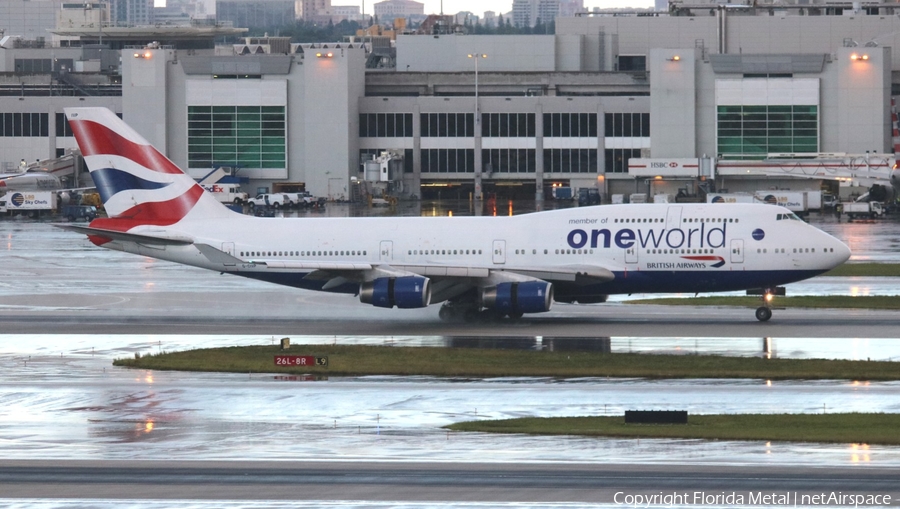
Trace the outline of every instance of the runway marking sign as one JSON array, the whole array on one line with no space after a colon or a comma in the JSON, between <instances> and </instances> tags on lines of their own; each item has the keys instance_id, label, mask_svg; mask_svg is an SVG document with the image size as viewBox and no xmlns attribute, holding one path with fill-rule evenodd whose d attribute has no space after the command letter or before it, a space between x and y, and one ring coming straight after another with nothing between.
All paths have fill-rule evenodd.
<instances>
[{"instance_id":1,"label":"runway marking sign","mask_svg":"<svg viewBox=\"0 0 900 509\"><path fill-rule=\"evenodd\" d=\"M302 367L307 366L311 367L315 366L320 367L327 367L328 363L328 360L327 356L318 357L314 356L282 355L278 355L274 357L274 362L276 366L291 367Z\"/></svg>"}]
</instances>

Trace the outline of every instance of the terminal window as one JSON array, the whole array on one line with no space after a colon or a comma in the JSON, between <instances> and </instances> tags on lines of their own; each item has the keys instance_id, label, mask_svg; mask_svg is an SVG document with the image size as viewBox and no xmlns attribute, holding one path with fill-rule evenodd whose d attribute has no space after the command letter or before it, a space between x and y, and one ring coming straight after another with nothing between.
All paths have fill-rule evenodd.
<instances>
[{"instance_id":1,"label":"terminal window","mask_svg":"<svg viewBox=\"0 0 900 509\"><path fill-rule=\"evenodd\" d=\"M535 150L529 149L484 149L482 152L482 162L484 166L484 171L490 173L496 172L503 173L532 173L536 171L536 159Z\"/></svg>"},{"instance_id":2,"label":"terminal window","mask_svg":"<svg viewBox=\"0 0 900 509\"><path fill-rule=\"evenodd\" d=\"M409 113L370 113L368 114L359 114L359 137L413 137L413 115Z\"/></svg>"},{"instance_id":3,"label":"terminal window","mask_svg":"<svg viewBox=\"0 0 900 509\"><path fill-rule=\"evenodd\" d=\"M251 169L286 169L286 115L284 106L188 106L188 162L190 168L213 168L214 166L225 165Z\"/></svg>"},{"instance_id":4,"label":"terminal window","mask_svg":"<svg viewBox=\"0 0 900 509\"><path fill-rule=\"evenodd\" d=\"M473 149L423 149L421 152L421 171L424 173L474 173L475 169Z\"/></svg>"},{"instance_id":5,"label":"terminal window","mask_svg":"<svg viewBox=\"0 0 900 509\"><path fill-rule=\"evenodd\" d=\"M535 114L531 113L484 113L482 116L482 137L535 137Z\"/></svg>"},{"instance_id":6,"label":"terminal window","mask_svg":"<svg viewBox=\"0 0 900 509\"><path fill-rule=\"evenodd\" d=\"M544 137L587 137L596 138L598 134L597 127L597 113L543 113L543 133Z\"/></svg>"},{"instance_id":7,"label":"terminal window","mask_svg":"<svg viewBox=\"0 0 900 509\"><path fill-rule=\"evenodd\" d=\"M47 137L49 129L48 117L48 113L0 113L0 137Z\"/></svg>"},{"instance_id":8,"label":"terminal window","mask_svg":"<svg viewBox=\"0 0 900 509\"><path fill-rule=\"evenodd\" d=\"M630 158L641 158L641 149L605 149L604 153L605 159L605 173L628 173L628 163Z\"/></svg>"},{"instance_id":9,"label":"terminal window","mask_svg":"<svg viewBox=\"0 0 900 509\"><path fill-rule=\"evenodd\" d=\"M814 153L819 151L818 134L818 107L814 105L763 105L759 106L737 105L732 106L720 105L717 109L717 152L724 159L764 159L768 153Z\"/></svg>"},{"instance_id":10,"label":"terminal window","mask_svg":"<svg viewBox=\"0 0 900 509\"><path fill-rule=\"evenodd\" d=\"M606 113L604 116L604 136L609 137L650 137L650 117L649 113Z\"/></svg>"},{"instance_id":11,"label":"terminal window","mask_svg":"<svg viewBox=\"0 0 900 509\"><path fill-rule=\"evenodd\" d=\"M470 137L474 136L474 115L470 113L420 113L421 133L421 137Z\"/></svg>"},{"instance_id":12,"label":"terminal window","mask_svg":"<svg viewBox=\"0 0 900 509\"><path fill-rule=\"evenodd\" d=\"M544 149L543 154L543 164L545 173L596 173L599 171L598 164L598 151L595 149Z\"/></svg>"}]
</instances>

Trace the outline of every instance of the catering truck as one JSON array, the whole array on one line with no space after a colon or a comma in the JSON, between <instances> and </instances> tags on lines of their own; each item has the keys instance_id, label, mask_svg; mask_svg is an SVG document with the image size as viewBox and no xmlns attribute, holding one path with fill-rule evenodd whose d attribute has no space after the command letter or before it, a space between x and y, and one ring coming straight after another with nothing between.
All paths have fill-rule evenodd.
<instances>
[{"instance_id":1,"label":"catering truck","mask_svg":"<svg viewBox=\"0 0 900 509\"><path fill-rule=\"evenodd\" d=\"M6 206L10 212L21 211L48 211L57 209L57 193L54 191L16 191L7 193L1 199L6 202Z\"/></svg>"},{"instance_id":2,"label":"catering truck","mask_svg":"<svg viewBox=\"0 0 900 509\"><path fill-rule=\"evenodd\" d=\"M758 199L753 194L745 193L707 193L707 203L760 203Z\"/></svg>"},{"instance_id":3,"label":"catering truck","mask_svg":"<svg viewBox=\"0 0 900 509\"><path fill-rule=\"evenodd\" d=\"M760 190L755 193L756 198L764 203L777 205L784 207L802 217L808 215L810 209L808 201L807 191L766 190Z\"/></svg>"}]
</instances>

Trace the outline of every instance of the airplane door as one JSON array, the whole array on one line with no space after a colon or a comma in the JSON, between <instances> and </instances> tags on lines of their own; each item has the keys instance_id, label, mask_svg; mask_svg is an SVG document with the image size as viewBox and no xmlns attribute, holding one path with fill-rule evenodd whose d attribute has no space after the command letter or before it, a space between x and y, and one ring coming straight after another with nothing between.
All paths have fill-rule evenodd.
<instances>
[{"instance_id":1,"label":"airplane door","mask_svg":"<svg viewBox=\"0 0 900 509\"><path fill-rule=\"evenodd\" d=\"M667 208L666 227L667 231L673 229L680 228L682 211L682 206L671 206Z\"/></svg>"},{"instance_id":2,"label":"airplane door","mask_svg":"<svg viewBox=\"0 0 900 509\"><path fill-rule=\"evenodd\" d=\"M493 252L492 257L493 263L498 264L505 264L505 240L493 240Z\"/></svg>"},{"instance_id":3,"label":"airplane door","mask_svg":"<svg viewBox=\"0 0 900 509\"><path fill-rule=\"evenodd\" d=\"M742 239L733 239L731 242L731 263L743 263L744 259L744 248Z\"/></svg>"},{"instance_id":4,"label":"airplane door","mask_svg":"<svg viewBox=\"0 0 900 509\"><path fill-rule=\"evenodd\" d=\"M629 264L634 264L638 263L638 255L637 246L635 243L632 247L625 249L625 262Z\"/></svg>"},{"instance_id":5,"label":"airplane door","mask_svg":"<svg viewBox=\"0 0 900 509\"><path fill-rule=\"evenodd\" d=\"M230 256L234 256L235 246L234 242L222 242L222 251ZM223 265L230 266L234 266L236 263L226 263Z\"/></svg>"},{"instance_id":6,"label":"airplane door","mask_svg":"<svg viewBox=\"0 0 900 509\"><path fill-rule=\"evenodd\" d=\"M381 241L380 246L380 261L389 263L392 262L392 241Z\"/></svg>"}]
</instances>

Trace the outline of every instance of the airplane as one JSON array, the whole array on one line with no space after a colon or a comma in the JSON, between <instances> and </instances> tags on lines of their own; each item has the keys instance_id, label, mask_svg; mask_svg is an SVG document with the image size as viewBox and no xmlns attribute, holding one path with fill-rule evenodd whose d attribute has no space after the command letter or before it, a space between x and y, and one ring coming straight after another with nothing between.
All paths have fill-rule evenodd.
<instances>
[{"instance_id":1,"label":"airplane","mask_svg":"<svg viewBox=\"0 0 900 509\"><path fill-rule=\"evenodd\" d=\"M771 298L784 290L781 285L813 277L846 262L851 252L843 242L804 222L786 208L764 204L682 204L606 205L556 210L504 217L266 218L248 216L229 210L113 113L104 108L66 108L65 113L109 216L95 219L87 226L57 225L84 234L97 246L303 289L359 295L360 302L383 308L420 308L443 302L438 317L450 321L505 317L550 311L553 302L601 303L611 294L712 292L746 290L763 295L755 317L762 322L771 319Z\"/></svg>"},{"instance_id":2,"label":"airplane","mask_svg":"<svg viewBox=\"0 0 900 509\"><path fill-rule=\"evenodd\" d=\"M14 174L7 176L0 176L0 193L7 191L46 191L61 190L63 187L59 178L46 172L40 171L29 171Z\"/></svg>"}]
</instances>

